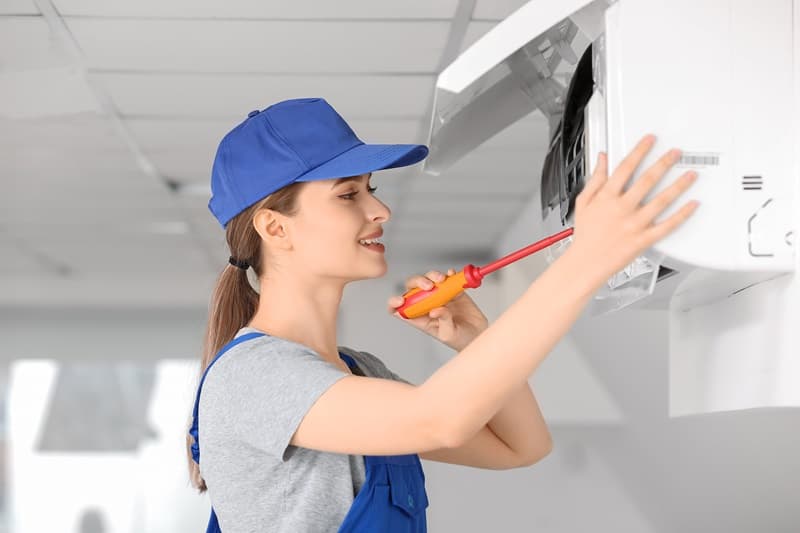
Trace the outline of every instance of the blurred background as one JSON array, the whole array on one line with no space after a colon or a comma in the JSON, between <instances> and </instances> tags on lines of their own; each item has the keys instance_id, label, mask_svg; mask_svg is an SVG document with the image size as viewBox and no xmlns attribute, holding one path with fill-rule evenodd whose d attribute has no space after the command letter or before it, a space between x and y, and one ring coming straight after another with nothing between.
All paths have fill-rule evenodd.
<instances>
[{"instance_id":1,"label":"blurred background","mask_svg":"<svg viewBox=\"0 0 800 533\"><path fill-rule=\"evenodd\" d=\"M197 381L200 348L211 289L228 256L222 231L207 209L211 165L219 139L250 112L287 98L321 96L329 101L367 142L426 143L436 75L463 50L523 4L522 0L291 1L0 0L0 271L0 531L19 533L153 533L205 531L210 502L189 487L183 439ZM664 310L628 310L597 318L582 317L531 380L555 440L555 451L534 467L501 473L426 462L430 530L469 532L800 532L800 417L795 409L768 409L668 419L667 319ZM385 313L386 298L402 292L403 280L412 274L482 263L531 242L530 219L537 215L538 179L548 143L547 122L537 111L506 129L441 176L428 176L417 167L376 173L377 195L394 210L384 238L390 267L386 277L348 286L342 308L338 342L379 355L393 371L419 384L454 353ZM493 275L472 295L492 320L511 304L547 265L543 257L531 257Z\"/></svg>"}]
</instances>

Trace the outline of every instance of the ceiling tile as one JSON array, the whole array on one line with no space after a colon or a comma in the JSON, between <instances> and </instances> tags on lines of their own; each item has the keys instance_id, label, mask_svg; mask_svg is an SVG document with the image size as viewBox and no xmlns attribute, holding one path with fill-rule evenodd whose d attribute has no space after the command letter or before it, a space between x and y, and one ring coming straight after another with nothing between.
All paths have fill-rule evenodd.
<instances>
[{"instance_id":1,"label":"ceiling tile","mask_svg":"<svg viewBox=\"0 0 800 533\"><path fill-rule=\"evenodd\" d=\"M282 100L301 97L323 97L347 120L358 118L398 118L421 117L433 89L433 75L354 75L350 76L302 75L227 74L223 75L187 74L92 73L91 77L105 89L121 114L130 116L211 118L224 117L233 123L244 119L249 111L263 108Z\"/></svg>"},{"instance_id":2,"label":"ceiling tile","mask_svg":"<svg viewBox=\"0 0 800 533\"><path fill-rule=\"evenodd\" d=\"M235 120L218 119L214 120L204 119L124 119L125 124L140 147L146 153L182 151L191 152L196 156L210 151L212 159L218 144L225 134L237 125Z\"/></svg>"},{"instance_id":3,"label":"ceiling tile","mask_svg":"<svg viewBox=\"0 0 800 533\"><path fill-rule=\"evenodd\" d=\"M157 205L161 202L148 197L141 197L139 201L126 197L124 203L120 203L120 198L98 198L95 194L94 201L76 205L70 201L53 202L49 201L32 210L30 202L20 206L4 207L0 215L0 226L5 231L11 232L18 238L29 238L35 240L60 240L72 242L90 242L95 238L109 237L132 238L139 236L147 237L156 233L165 233L179 231L171 228L185 216L175 205Z\"/></svg>"},{"instance_id":4,"label":"ceiling tile","mask_svg":"<svg viewBox=\"0 0 800 533\"><path fill-rule=\"evenodd\" d=\"M0 304L8 307L33 306L42 309L72 309L89 306L108 309L140 308L145 307L149 309L191 307L195 309L206 309L213 286L213 272L196 273L186 271L170 274L150 273L138 276L130 273L123 275L112 270L85 276L60 277L38 275L0 276Z\"/></svg>"},{"instance_id":5,"label":"ceiling tile","mask_svg":"<svg viewBox=\"0 0 800 533\"><path fill-rule=\"evenodd\" d=\"M442 216L448 216L462 214L489 213L501 211L509 212L520 209L527 203L525 199L521 199L518 195L502 195L490 196L485 195L445 194L437 195L414 196L412 201L404 202L403 216L411 217L419 214L436 213Z\"/></svg>"},{"instance_id":6,"label":"ceiling tile","mask_svg":"<svg viewBox=\"0 0 800 533\"><path fill-rule=\"evenodd\" d=\"M32 0L4 0L0 5L0 15L39 15L40 12Z\"/></svg>"},{"instance_id":7,"label":"ceiling tile","mask_svg":"<svg viewBox=\"0 0 800 533\"><path fill-rule=\"evenodd\" d=\"M452 192L475 194L500 194L504 195L513 194L521 195L532 194L539 186L539 179L540 171L536 169L531 169L527 171L518 169L506 169L503 173L491 168L483 175L474 173L449 176L415 180L409 187L409 194L418 194L423 196L432 194L443 195ZM514 171L514 175L507 174L512 170ZM412 196L408 201L414 201Z\"/></svg>"},{"instance_id":8,"label":"ceiling tile","mask_svg":"<svg viewBox=\"0 0 800 533\"><path fill-rule=\"evenodd\" d=\"M400 2L377 2L370 0L339 0L332 2L313 0L294 0L290 3L283 0L228 0L224 2L213 0L173 0L166 2L159 0L139 0L135 2L109 2L105 0L53 0L59 11L63 16L77 16L184 18L212 18L216 19L235 18L316 19L421 19L452 18L457 6L457 0L407 0Z\"/></svg>"},{"instance_id":9,"label":"ceiling tile","mask_svg":"<svg viewBox=\"0 0 800 533\"><path fill-rule=\"evenodd\" d=\"M42 147L65 153L95 153L110 150L126 149L124 142L118 137L109 121L104 117L92 114L84 114L79 116L47 119L34 119L22 120L0 119L0 154L8 151L8 155L22 148Z\"/></svg>"},{"instance_id":10,"label":"ceiling tile","mask_svg":"<svg viewBox=\"0 0 800 533\"><path fill-rule=\"evenodd\" d=\"M419 22L340 22L294 21L142 20L66 18L66 23L85 55L87 66L92 69L201 72L333 73L338 72L382 73L403 72L430 73L435 71L449 31L449 21Z\"/></svg>"},{"instance_id":11,"label":"ceiling tile","mask_svg":"<svg viewBox=\"0 0 800 533\"><path fill-rule=\"evenodd\" d=\"M169 236L157 238L153 236L143 242L118 239L98 240L90 246L77 246L69 242L53 242L41 243L38 247L41 252L68 266L80 277L84 277L99 273L114 272L121 276L130 275L141 277L148 275L160 276L180 273L188 270L192 272L208 269L208 259L200 248L188 240L186 236Z\"/></svg>"},{"instance_id":12,"label":"ceiling tile","mask_svg":"<svg viewBox=\"0 0 800 533\"><path fill-rule=\"evenodd\" d=\"M392 226L393 235L400 236L419 231L428 231L436 233L446 233L451 234L465 232L470 233L476 227L484 228L489 227L497 228L513 217L511 212L503 210L488 210L478 213L461 213L444 215L435 213L416 214L412 216L402 214L395 219Z\"/></svg>"},{"instance_id":13,"label":"ceiling tile","mask_svg":"<svg viewBox=\"0 0 800 533\"><path fill-rule=\"evenodd\" d=\"M101 109L99 102L90 88L82 71L74 67L54 67L20 71L0 72L0 117L17 118L37 118L70 115L86 112L100 113ZM58 87L57 92L52 89Z\"/></svg>"},{"instance_id":14,"label":"ceiling tile","mask_svg":"<svg viewBox=\"0 0 800 533\"><path fill-rule=\"evenodd\" d=\"M148 159L165 179L177 181L181 183L192 182L203 183L210 182L211 171L215 155L216 147L209 150L150 150L145 152Z\"/></svg>"},{"instance_id":15,"label":"ceiling tile","mask_svg":"<svg viewBox=\"0 0 800 533\"><path fill-rule=\"evenodd\" d=\"M72 64L72 58L65 43L59 41L57 36L53 35L43 17L25 17L0 17L0 63L4 72L66 66Z\"/></svg>"},{"instance_id":16,"label":"ceiling tile","mask_svg":"<svg viewBox=\"0 0 800 533\"><path fill-rule=\"evenodd\" d=\"M463 228L463 231L448 231L432 225L412 231L409 229L392 235L387 243L387 247L394 245L414 244L422 249L427 249L431 246L437 246L440 251L469 246L483 247L491 243L501 229L494 225L476 223L476 224Z\"/></svg>"},{"instance_id":17,"label":"ceiling tile","mask_svg":"<svg viewBox=\"0 0 800 533\"><path fill-rule=\"evenodd\" d=\"M463 52L480 39L484 35L496 25L496 22L476 21L471 21L468 26L461 44L460 52Z\"/></svg>"},{"instance_id":18,"label":"ceiling tile","mask_svg":"<svg viewBox=\"0 0 800 533\"><path fill-rule=\"evenodd\" d=\"M472 18L475 19L501 20L506 18L519 8L526 4L529 0L477 0L475 7L472 14Z\"/></svg>"},{"instance_id":19,"label":"ceiling tile","mask_svg":"<svg viewBox=\"0 0 800 533\"><path fill-rule=\"evenodd\" d=\"M5 277L17 275L47 275L49 270L35 257L31 255L13 243L0 241L0 255L3 259L0 263L0 277Z\"/></svg>"}]
</instances>

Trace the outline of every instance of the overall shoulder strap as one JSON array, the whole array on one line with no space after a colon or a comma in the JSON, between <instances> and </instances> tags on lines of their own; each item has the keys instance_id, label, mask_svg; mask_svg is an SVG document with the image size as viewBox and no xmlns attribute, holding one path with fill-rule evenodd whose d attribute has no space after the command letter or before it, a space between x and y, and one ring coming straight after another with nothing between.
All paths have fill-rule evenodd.
<instances>
[{"instance_id":1,"label":"overall shoulder strap","mask_svg":"<svg viewBox=\"0 0 800 533\"><path fill-rule=\"evenodd\" d=\"M198 420L199 400L203 385L209 370L218 359L233 347L243 342L256 338L264 336L264 333L256 332L251 332L235 338L222 347L205 370L199 384L193 409L193 413L192 424L189 433L194 438L194 442L192 446L192 452L193 460L199 464L199 445Z\"/></svg>"}]
</instances>

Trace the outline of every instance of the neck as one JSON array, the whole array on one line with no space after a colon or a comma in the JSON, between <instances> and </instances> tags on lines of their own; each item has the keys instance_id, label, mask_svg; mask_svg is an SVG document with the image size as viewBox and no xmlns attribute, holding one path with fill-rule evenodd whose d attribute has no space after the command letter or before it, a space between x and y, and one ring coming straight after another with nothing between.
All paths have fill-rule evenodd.
<instances>
[{"instance_id":1,"label":"neck","mask_svg":"<svg viewBox=\"0 0 800 533\"><path fill-rule=\"evenodd\" d=\"M258 308L249 325L268 334L282 338L307 346L329 361L338 364L339 360L336 335L338 310L345 285L339 280L316 280L313 284L294 275L292 276L262 276Z\"/></svg>"}]
</instances>

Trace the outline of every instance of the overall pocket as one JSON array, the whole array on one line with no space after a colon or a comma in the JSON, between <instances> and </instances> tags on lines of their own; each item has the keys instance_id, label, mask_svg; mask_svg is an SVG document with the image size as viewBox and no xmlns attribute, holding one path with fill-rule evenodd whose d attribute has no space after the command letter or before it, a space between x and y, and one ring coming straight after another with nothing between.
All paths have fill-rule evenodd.
<instances>
[{"instance_id":1,"label":"overall pocket","mask_svg":"<svg viewBox=\"0 0 800 533\"><path fill-rule=\"evenodd\" d=\"M411 516L416 516L424 512L429 503L425 487L425 482L420 465L416 464L406 465L388 464L387 467L390 484L391 502L394 506L398 507Z\"/></svg>"}]
</instances>

